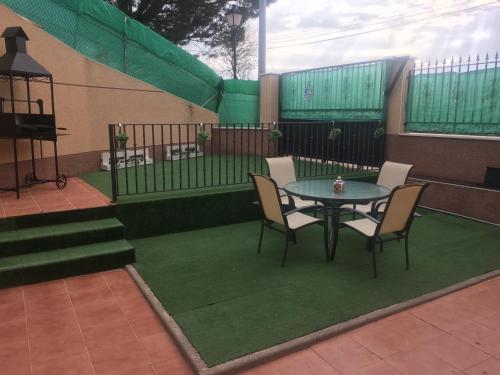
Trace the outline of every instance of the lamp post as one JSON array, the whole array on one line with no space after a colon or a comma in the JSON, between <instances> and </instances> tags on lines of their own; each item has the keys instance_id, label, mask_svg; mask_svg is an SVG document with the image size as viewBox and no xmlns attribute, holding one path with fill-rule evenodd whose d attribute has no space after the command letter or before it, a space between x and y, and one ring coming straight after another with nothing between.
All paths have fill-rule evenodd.
<instances>
[{"instance_id":1,"label":"lamp post","mask_svg":"<svg viewBox=\"0 0 500 375\"><path fill-rule=\"evenodd\" d=\"M237 80L237 66L236 55L237 39L236 41L237 30L241 24L242 16L241 12L239 11L237 7L232 7L229 11L226 16L228 24L231 28L232 39L233 59L233 78Z\"/></svg>"}]
</instances>

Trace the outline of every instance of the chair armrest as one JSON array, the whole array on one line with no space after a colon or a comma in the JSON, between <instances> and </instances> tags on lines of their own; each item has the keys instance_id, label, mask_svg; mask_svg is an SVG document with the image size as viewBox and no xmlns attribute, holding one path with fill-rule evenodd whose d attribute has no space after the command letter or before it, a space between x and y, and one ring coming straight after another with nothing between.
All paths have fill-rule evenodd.
<instances>
[{"instance_id":1,"label":"chair armrest","mask_svg":"<svg viewBox=\"0 0 500 375\"><path fill-rule=\"evenodd\" d=\"M375 223L378 224L380 223L380 221L365 213L364 212L352 209L343 209L346 211L350 213L355 213L360 215L368 219L369 219Z\"/></svg>"}]
</instances>

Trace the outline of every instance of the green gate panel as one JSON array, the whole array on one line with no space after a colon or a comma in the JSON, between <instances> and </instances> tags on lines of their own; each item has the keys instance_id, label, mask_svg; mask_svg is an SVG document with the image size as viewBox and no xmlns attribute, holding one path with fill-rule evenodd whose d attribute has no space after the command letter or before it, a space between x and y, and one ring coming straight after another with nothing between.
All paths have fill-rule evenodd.
<instances>
[{"instance_id":1,"label":"green gate panel","mask_svg":"<svg viewBox=\"0 0 500 375\"><path fill-rule=\"evenodd\" d=\"M371 62L330 67L305 71L286 73L281 76L280 85L280 117L284 119L344 121L361 121L384 120L385 114L385 91L387 84L390 60L379 60Z\"/></svg>"},{"instance_id":2,"label":"green gate panel","mask_svg":"<svg viewBox=\"0 0 500 375\"><path fill-rule=\"evenodd\" d=\"M219 109L219 121L222 127L225 124L237 124L233 126L239 126L244 128L257 126L260 121L260 86L259 81L247 80L224 80L224 87L221 101Z\"/></svg>"},{"instance_id":3,"label":"green gate panel","mask_svg":"<svg viewBox=\"0 0 500 375\"><path fill-rule=\"evenodd\" d=\"M406 131L417 132L474 135L500 135L500 68L492 68L459 73L451 72L424 74L411 75L406 110Z\"/></svg>"},{"instance_id":4,"label":"green gate panel","mask_svg":"<svg viewBox=\"0 0 500 375\"><path fill-rule=\"evenodd\" d=\"M194 57L140 23L132 19L116 8L101 0L0 0L4 4L19 14L41 25L45 31L67 44L85 56L150 84L158 88L215 112L222 80L214 71Z\"/></svg>"}]
</instances>

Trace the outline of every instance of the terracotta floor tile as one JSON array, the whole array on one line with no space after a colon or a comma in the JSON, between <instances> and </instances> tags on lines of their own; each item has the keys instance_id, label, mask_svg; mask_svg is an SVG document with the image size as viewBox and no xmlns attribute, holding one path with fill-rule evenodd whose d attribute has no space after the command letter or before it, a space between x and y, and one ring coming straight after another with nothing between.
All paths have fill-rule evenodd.
<instances>
[{"instance_id":1,"label":"terracotta floor tile","mask_svg":"<svg viewBox=\"0 0 500 375\"><path fill-rule=\"evenodd\" d=\"M438 329L408 313L400 313L384 319L380 321L360 328L352 332L351 337L356 341L380 357L384 358L397 352L410 349L421 342L443 334L445 334Z\"/></svg>"},{"instance_id":2,"label":"terracotta floor tile","mask_svg":"<svg viewBox=\"0 0 500 375\"><path fill-rule=\"evenodd\" d=\"M343 373L345 373L359 369L377 361L379 359L375 355L347 335L344 335L337 338L334 338L313 346L311 349L317 353L322 358L326 361L333 367Z\"/></svg>"},{"instance_id":3,"label":"terracotta floor tile","mask_svg":"<svg viewBox=\"0 0 500 375\"><path fill-rule=\"evenodd\" d=\"M146 365L148 366L143 366L139 368L130 369L121 371L117 371L113 372L113 375L157 375L153 367L153 365ZM178 373L176 372L172 372L169 374L174 375L178 375Z\"/></svg>"},{"instance_id":4,"label":"terracotta floor tile","mask_svg":"<svg viewBox=\"0 0 500 375\"><path fill-rule=\"evenodd\" d=\"M487 327L495 331L500 332L500 314L496 314L488 318L481 319L476 322L480 324Z\"/></svg>"},{"instance_id":5,"label":"terracotta floor tile","mask_svg":"<svg viewBox=\"0 0 500 375\"><path fill-rule=\"evenodd\" d=\"M286 375L295 375L293 374L301 375L310 374L319 375L323 374L327 375L340 375L342 374L333 368L312 350L308 349L299 352L293 353L276 361L275 364L281 374Z\"/></svg>"},{"instance_id":6,"label":"terracotta floor tile","mask_svg":"<svg viewBox=\"0 0 500 375\"><path fill-rule=\"evenodd\" d=\"M253 368L240 372L238 372L238 375L281 375L281 374L278 369L275 365L274 362L271 362L258 367ZM160 373L157 369L158 375L169 374L169 372L165 371L164 373Z\"/></svg>"},{"instance_id":7,"label":"terracotta floor tile","mask_svg":"<svg viewBox=\"0 0 500 375\"><path fill-rule=\"evenodd\" d=\"M132 280L130 283L118 284L110 285L110 287L114 295L117 299L123 299L135 297L142 297L142 293L133 282Z\"/></svg>"},{"instance_id":8,"label":"terracotta floor tile","mask_svg":"<svg viewBox=\"0 0 500 375\"><path fill-rule=\"evenodd\" d=\"M410 313L427 322L447 332L451 331L471 322L473 321L458 311L450 310L447 306L438 300L433 302L416 307L410 310Z\"/></svg>"},{"instance_id":9,"label":"terracotta floor tile","mask_svg":"<svg viewBox=\"0 0 500 375\"><path fill-rule=\"evenodd\" d=\"M500 360L495 358L491 358L465 371L465 374L470 375L496 375L500 374Z\"/></svg>"},{"instance_id":10,"label":"terracotta floor tile","mask_svg":"<svg viewBox=\"0 0 500 375\"><path fill-rule=\"evenodd\" d=\"M146 352L152 363L158 363L156 362L166 361L176 357L180 357L181 355L175 344L167 333L163 333L158 334L146 337L140 339L144 349Z\"/></svg>"},{"instance_id":11,"label":"terracotta floor tile","mask_svg":"<svg viewBox=\"0 0 500 375\"><path fill-rule=\"evenodd\" d=\"M132 317L128 318L129 322L137 336L141 338L165 332L165 330L162 324L155 314L151 311L150 313Z\"/></svg>"},{"instance_id":12,"label":"terracotta floor tile","mask_svg":"<svg viewBox=\"0 0 500 375\"><path fill-rule=\"evenodd\" d=\"M25 317L25 308L24 303L23 301L17 302L5 304L0 304L0 322L6 323L8 322L22 319L22 317Z\"/></svg>"},{"instance_id":13,"label":"terracotta floor tile","mask_svg":"<svg viewBox=\"0 0 500 375\"><path fill-rule=\"evenodd\" d=\"M43 336L53 336L55 337L64 336L65 333L77 331L79 328L73 308L68 310L59 311L55 314L48 312L42 314L28 315L27 321L29 337L33 338Z\"/></svg>"},{"instance_id":14,"label":"terracotta floor tile","mask_svg":"<svg viewBox=\"0 0 500 375\"><path fill-rule=\"evenodd\" d=\"M116 270L112 270L104 272L102 274L110 286L113 285L117 284L128 283L131 281L133 282L128 273L125 269L114 269Z\"/></svg>"},{"instance_id":15,"label":"terracotta floor tile","mask_svg":"<svg viewBox=\"0 0 500 375\"><path fill-rule=\"evenodd\" d=\"M24 297L23 296L23 287L12 287L14 288L10 288L0 289L0 305L15 303L23 302Z\"/></svg>"},{"instance_id":16,"label":"terracotta floor tile","mask_svg":"<svg viewBox=\"0 0 500 375\"><path fill-rule=\"evenodd\" d=\"M385 359L388 363L406 375L455 375L460 373L460 371L443 360L429 352L419 349L397 353Z\"/></svg>"},{"instance_id":17,"label":"terracotta floor tile","mask_svg":"<svg viewBox=\"0 0 500 375\"><path fill-rule=\"evenodd\" d=\"M91 274L73 277L65 279L65 283L69 292L71 293L89 289L93 289L93 288L107 285L103 276L101 273L94 273L96 274Z\"/></svg>"},{"instance_id":18,"label":"terracotta floor tile","mask_svg":"<svg viewBox=\"0 0 500 375\"><path fill-rule=\"evenodd\" d=\"M75 356L84 353L86 349L83 339L79 330L70 330L56 336L52 335L48 336L39 336L31 338L31 336L29 341L32 364L35 366L50 362L59 361L63 360L68 357Z\"/></svg>"},{"instance_id":19,"label":"terracotta floor tile","mask_svg":"<svg viewBox=\"0 0 500 375\"><path fill-rule=\"evenodd\" d=\"M29 303L38 299L43 298L54 295L63 294L67 294L66 286L63 280L56 280L47 282L29 285L24 287L25 298L27 303Z\"/></svg>"},{"instance_id":20,"label":"terracotta floor tile","mask_svg":"<svg viewBox=\"0 0 500 375\"><path fill-rule=\"evenodd\" d=\"M496 332L485 326L473 322L463 326L452 331L451 334L477 347L481 345L481 341L486 337L490 336Z\"/></svg>"},{"instance_id":21,"label":"terracotta floor tile","mask_svg":"<svg viewBox=\"0 0 500 375\"><path fill-rule=\"evenodd\" d=\"M420 347L424 350L427 350L460 370L468 368L489 358L489 356L472 345L465 342L451 335L446 334L421 343Z\"/></svg>"},{"instance_id":22,"label":"terracotta floor tile","mask_svg":"<svg viewBox=\"0 0 500 375\"><path fill-rule=\"evenodd\" d=\"M128 322L124 319L119 319L82 329L84 337L88 350L93 350L101 348L105 348L116 347L118 344L130 341L136 341L137 339L133 331Z\"/></svg>"},{"instance_id":23,"label":"terracotta floor tile","mask_svg":"<svg viewBox=\"0 0 500 375\"><path fill-rule=\"evenodd\" d=\"M28 337L27 333L26 320L24 319L20 319L2 323L0 320L0 351L5 348L15 346L19 343L23 343L27 344Z\"/></svg>"},{"instance_id":24,"label":"terracotta floor tile","mask_svg":"<svg viewBox=\"0 0 500 375\"><path fill-rule=\"evenodd\" d=\"M178 375L193 375L195 374L191 367L190 367L182 357L177 357L163 362L157 363L153 365L158 375L169 375L173 374ZM275 374L271 372L267 372L266 375L278 375L280 374Z\"/></svg>"},{"instance_id":25,"label":"terracotta floor tile","mask_svg":"<svg viewBox=\"0 0 500 375\"><path fill-rule=\"evenodd\" d=\"M2 375L32 375L31 368L31 366L18 366L20 367L16 367L9 370L9 369L2 368Z\"/></svg>"},{"instance_id":26,"label":"terracotta floor tile","mask_svg":"<svg viewBox=\"0 0 500 375\"><path fill-rule=\"evenodd\" d=\"M2 371L14 373L12 372L17 369L22 369L26 367L30 366L30 361L29 350L27 341L19 341L9 346L5 347L0 350L0 364Z\"/></svg>"},{"instance_id":27,"label":"terracotta floor tile","mask_svg":"<svg viewBox=\"0 0 500 375\"><path fill-rule=\"evenodd\" d=\"M391 366L387 363L381 360L355 371L346 373L345 375L404 375L403 373Z\"/></svg>"},{"instance_id":28,"label":"terracotta floor tile","mask_svg":"<svg viewBox=\"0 0 500 375\"><path fill-rule=\"evenodd\" d=\"M89 351L92 363L95 371L98 375L103 373L116 372L134 369L149 365L150 361L138 341L133 341L124 343L112 348L106 348Z\"/></svg>"},{"instance_id":29,"label":"terracotta floor tile","mask_svg":"<svg viewBox=\"0 0 500 375\"><path fill-rule=\"evenodd\" d=\"M74 356L57 360L58 361L50 361L33 367L33 375L94 375L94 372L88 353L84 352L84 353Z\"/></svg>"},{"instance_id":30,"label":"terracotta floor tile","mask_svg":"<svg viewBox=\"0 0 500 375\"><path fill-rule=\"evenodd\" d=\"M105 300L97 302L85 304L81 306L75 306L78 321L83 330L83 328L94 326L100 324L103 322L109 322L113 320L119 319L123 319L124 316L115 300Z\"/></svg>"},{"instance_id":31,"label":"terracotta floor tile","mask_svg":"<svg viewBox=\"0 0 500 375\"><path fill-rule=\"evenodd\" d=\"M32 315L45 314L43 313L55 314L60 311L71 309L72 307L71 299L67 293L62 294L48 295L39 298L26 301L26 311L28 316Z\"/></svg>"},{"instance_id":32,"label":"terracotta floor tile","mask_svg":"<svg viewBox=\"0 0 500 375\"><path fill-rule=\"evenodd\" d=\"M41 213L41 210L37 207L16 208L12 208L4 206L6 217L10 217L19 216L29 215L39 213Z\"/></svg>"},{"instance_id":33,"label":"terracotta floor tile","mask_svg":"<svg viewBox=\"0 0 500 375\"><path fill-rule=\"evenodd\" d=\"M143 296L137 296L139 297L134 297L122 299L118 299L118 303L123 312L126 317L131 317L148 314L152 313L152 309L148 303Z\"/></svg>"},{"instance_id":34,"label":"terracotta floor tile","mask_svg":"<svg viewBox=\"0 0 500 375\"><path fill-rule=\"evenodd\" d=\"M76 308L91 303L96 303L101 301L114 300L114 296L111 291L105 283L104 283L93 288L82 289L70 293L73 304Z\"/></svg>"}]
</instances>

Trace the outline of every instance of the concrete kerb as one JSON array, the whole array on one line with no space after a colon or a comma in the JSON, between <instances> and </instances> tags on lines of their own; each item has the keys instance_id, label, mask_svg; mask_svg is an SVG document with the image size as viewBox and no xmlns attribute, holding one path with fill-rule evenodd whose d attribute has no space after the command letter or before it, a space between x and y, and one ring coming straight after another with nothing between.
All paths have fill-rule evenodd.
<instances>
[{"instance_id":1,"label":"concrete kerb","mask_svg":"<svg viewBox=\"0 0 500 375\"><path fill-rule=\"evenodd\" d=\"M175 321L166 311L133 266L129 265L126 268L160 319L186 359L198 374L205 375L233 374L281 357L288 354L311 346L317 343L394 314L458 291L495 277L500 276L500 269L470 279L443 289L420 296L407 301L371 312L350 320L283 343L209 368L189 341Z\"/></svg>"}]
</instances>

